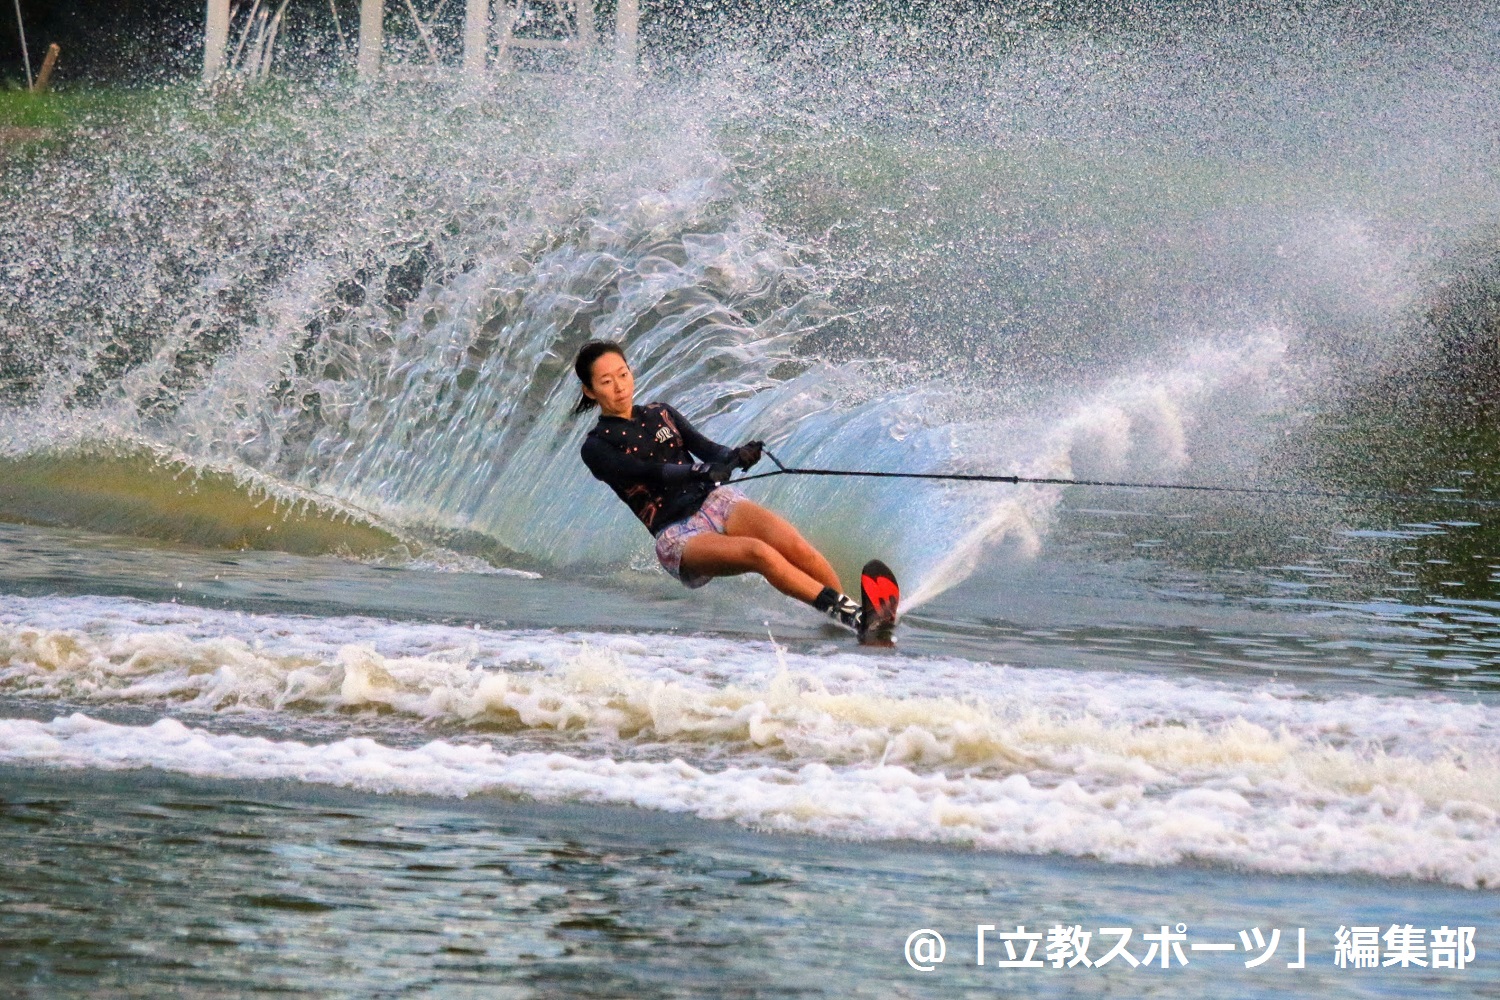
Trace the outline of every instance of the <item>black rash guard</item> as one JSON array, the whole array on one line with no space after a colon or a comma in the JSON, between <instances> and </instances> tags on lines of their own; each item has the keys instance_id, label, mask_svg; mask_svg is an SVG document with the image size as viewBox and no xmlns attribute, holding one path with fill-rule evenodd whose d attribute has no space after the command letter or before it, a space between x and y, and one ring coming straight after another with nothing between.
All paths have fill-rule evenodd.
<instances>
[{"instance_id":1,"label":"black rash guard","mask_svg":"<svg viewBox=\"0 0 1500 1000\"><path fill-rule=\"evenodd\" d=\"M709 478L706 463L724 463L735 457L733 451L704 437L677 410L661 402L635 407L631 419L601 415L595 428L589 432L581 449L582 459L594 476L611 487L654 536L668 526L697 512L715 485ZM703 461L695 464L692 455Z\"/></svg>"}]
</instances>

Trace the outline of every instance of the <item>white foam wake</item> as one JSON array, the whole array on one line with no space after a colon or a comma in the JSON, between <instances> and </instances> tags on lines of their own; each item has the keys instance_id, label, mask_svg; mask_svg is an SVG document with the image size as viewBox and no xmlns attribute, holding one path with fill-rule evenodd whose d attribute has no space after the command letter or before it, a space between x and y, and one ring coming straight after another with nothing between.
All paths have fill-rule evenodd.
<instances>
[{"instance_id":1,"label":"white foam wake","mask_svg":"<svg viewBox=\"0 0 1500 1000\"><path fill-rule=\"evenodd\" d=\"M1416 797L1378 786L1333 802L1282 794L1274 804L1258 800L1279 790L1250 782L1214 782L1164 795L1147 795L1133 782L1090 789L1073 780L1048 788L1018 774L999 781L972 776L920 773L894 764L844 769L811 762L800 767L731 767L711 772L677 760L659 763L535 753L505 754L488 745L457 745L437 740L417 749L391 749L368 739L347 739L323 745L206 733L167 719L146 727L117 726L77 714L48 723L17 719L0 722L0 763L112 769L151 767L203 777L292 780L375 791L465 796L479 793L521 795L544 801L625 804L738 822L765 829L857 838L897 838L973 845L985 849L1092 856L1108 861L1157 864L1199 859L1270 872L1358 872L1443 880L1466 886L1490 886L1500 874L1494 811L1472 803L1452 803L1440 810L1425 809Z\"/></svg>"},{"instance_id":2,"label":"white foam wake","mask_svg":"<svg viewBox=\"0 0 1500 1000\"><path fill-rule=\"evenodd\" d=\"M1283 685L1242 685L1114 673L1023 670L970 661L787 652L771 645L710 638L482 630L354 618L322 619L238 614L112 599L0 599L0 692L112 705L123 702L253 714L259 726L283 717L318 718L347 730L367 711L473 729L459 744L437 741L413 751L350 738L319 746L198 733L169 720L144 728L115 726L78 716L49 723L0 723L0 761L76 767L156 767L210 776L306 780L374 790L460 795L495 792L673 810L771 828L858 838L906 838L1144 863L1200 859L1274 872L1362 872L1488 886L1500 879L1500 712L1483 705L1414 697L1329 697ZM511 753L495 731L546 734L561 753Z\"/></svg>"}]
</instances>

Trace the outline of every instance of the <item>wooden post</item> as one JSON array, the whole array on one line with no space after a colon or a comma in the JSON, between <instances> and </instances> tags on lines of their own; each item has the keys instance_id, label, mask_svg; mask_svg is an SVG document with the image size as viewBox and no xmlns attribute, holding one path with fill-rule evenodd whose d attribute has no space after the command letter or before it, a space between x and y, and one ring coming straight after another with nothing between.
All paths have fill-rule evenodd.
<instances>
[{"instance_id":1,"label":"wooden post","mask_svg":"<svg viewBox=\"0 0 1500 1000\"><path fill-rule=\"evenodd\" d=\"M633 71L637 62L637 52L639 21L639 0L618 0L616 14L615 37L615 53L617 62L622 68Z\"/></svg>"},{"instance_id":2,"label":"wooden post","mask_svg":"<svg viewBox=\"0 0 1500 1000\"><path fill-rule=\"evenodd\" d=\"M463 67L465 75L476 78L483 75L487 65L488 37L491 18L491 0L467 0L463 40Z\"/></svg>"},{"instance_id":3,"label":"wooden post","mask_svg":"<svg viewBox=\"0 0 1500 1000\"><path fill-rule=\"evenodd\" d=\"M205 82L212 81L224 70L230 27L230 0L207 0L207 13L204 40L204 48L202 78Z\"/></svg>"},{"instance_id":4,"label":"wooden post","mask_svg":"<svg viewBox=\"0 0 1500 1000\"><path fill-rule=\"evenodd\" d=\"M44 93L50 85L50 79L58 59L60 52L58 44L52 42L47 50L42 67L32 87L32 93Z\"/></svg>"},{"instance_id":5,"label":"wooden post","mask_svg":"<svg viewBox=\"0 0 1500 1000\"><path fill-rule=\"evenodd\" d=\"M361 0L359 43L357 65L359 79L372 82L379 75L383 48L383 30L384 0Z\"/></svg>"},{"instance_id":6,"label":"wooden post","mask_svg":"<svg viewBox=\"0 0 1500 1000\"><path fill-rule=\"evenodd\" d=\"M594 0L575 0L576 40L581 49L587 52L592 51L596 43L597 34L596 30Z\"/></svg>"}]
</instances>

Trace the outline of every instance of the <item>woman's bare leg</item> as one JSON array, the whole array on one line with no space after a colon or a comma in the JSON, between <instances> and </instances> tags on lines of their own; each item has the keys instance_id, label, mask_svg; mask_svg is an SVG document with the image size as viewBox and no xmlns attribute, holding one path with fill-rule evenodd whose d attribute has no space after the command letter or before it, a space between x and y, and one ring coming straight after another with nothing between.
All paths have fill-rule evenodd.
<instances>
[{"instance_id":1,"label":"woman's bare leg","mask_svg":"<svg viewBox=\"0 0 1500 1000\"><path fill-rule=\"evenodd\" d=\"M823 555L802 537L795 527L776 514L744 498L731 508L726 524L726 536L752 538L766 543L802 573L837 592L842 592L842 587L837 575Z\"/></svg>"},{"instance_id":2,"label":"woman's bare leg","mask_svg":"<svg viewBox=\"0 0 1500 1000\"><path fill-rule=\"evenodd\" d=\"M761 575L781 593L811 605L823 589L824 584L793 564L770 544L758 538L717 534L708 532L690 537L684 545L681 567L684 572L704 576L726 576L754 572ZM735 509L745 506L743 500Z\"/></svg>"}]
</instances>

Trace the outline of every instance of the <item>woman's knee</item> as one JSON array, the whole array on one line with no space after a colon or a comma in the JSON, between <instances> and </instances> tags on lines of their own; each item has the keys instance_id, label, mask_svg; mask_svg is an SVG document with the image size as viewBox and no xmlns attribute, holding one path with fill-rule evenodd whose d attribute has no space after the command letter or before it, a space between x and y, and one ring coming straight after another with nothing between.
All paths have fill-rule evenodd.
<instances>
[{"instance_id":1,"label":"woman's knee","mask_svg":"<svg viewBox=\"0 0 1500 1000\"><path fill-rule=\"evenodd\" d=\"M743 538L745 558L750 567L763 574L784 559L768 542L754 538Z\"/></svg>"},{"instance_id":2,"label":"woman's knee","mask_svg":"<svg viewBox=\"0 0 1500 1000\"><path fill-rule=\"evenodd\" d=\"M788 560L799 565L813 564L823 558L816 548L803 537L795 528L788 524L785 531L774 539L773 546L779 554Z\"/></svg>"}]
</instances>

